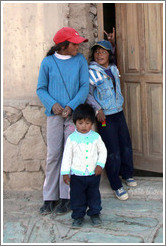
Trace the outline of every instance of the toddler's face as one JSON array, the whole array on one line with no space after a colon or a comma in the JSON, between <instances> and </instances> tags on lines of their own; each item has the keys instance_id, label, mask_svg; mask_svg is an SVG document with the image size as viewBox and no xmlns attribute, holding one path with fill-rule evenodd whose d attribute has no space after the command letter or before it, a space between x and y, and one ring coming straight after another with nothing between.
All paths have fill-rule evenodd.
<instances>
[{"instance_id":1,"label":"toddler's face","mask_svg":"<svg viewBox=\"0 0 166 246\"><path fill-rule=\"evenodd\" d=\"M82 133L86 133L90 131L92 127L93 123L88 119L79 119L81 120L77 120L76 123L76 127L78 132Z\"/></svg>"}]
</instances>

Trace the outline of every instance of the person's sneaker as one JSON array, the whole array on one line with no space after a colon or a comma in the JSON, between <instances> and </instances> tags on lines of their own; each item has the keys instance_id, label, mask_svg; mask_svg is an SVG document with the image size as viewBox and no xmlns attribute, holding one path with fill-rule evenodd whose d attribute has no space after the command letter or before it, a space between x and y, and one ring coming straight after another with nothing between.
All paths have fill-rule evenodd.
<instances>
[{"instance_id":1,"label":"person's sneaker","mask_svg":"<svg viewBox=\"0 0 166 246\"><path fill-rule=\"evenodd\" d=\"M97 214L95 215L94 215L90 217L91 219L92 225L95 227L100 226L102 223L102 221L99 215Z\"/></svg>"},{"instance_id":2,"label":"person's sneaker","mask_svg":"<svg viewBox=\"0 0 166 246\"><path fill-rule=\"evenodd\" d=\"M59 202L58 200L56 201L44 201L44 203L40 209L40 214L45 215L52 213L55 209L56 205L57 206Z\"/></svg>"},{"instance_id":3,"label":"person's sneaker","mask_svg":"<svg viewBox=\"0 0 166 246\"><path fill-rule=\"evenodd\" d=\"M128 186L132 186L133 187L137 186L137 182L132 178L128 178L127 180L126 178L126 183Z\"/></svg>"},{"instance_id":4,"label":"person's sneaker","mask_svg":"<svg viewBox=\"0 0 166 246\"><path fill-rule=\"evenodd\" d=\"M79 219L74 219L72 224L72 228L75 229L80 228L82 225L84 218L77 218Z\"/></svg>"},{"instance_id":5,"label":"person's sneaker","mask_svg":"<svg viewBox=\"0 0 166 246\"><path fill-rule=\"evenodd\" d=\"M55 213L60 215L68 212L71 210L70 203L70 199L61 199L61 200L60 204L56 207Z\"/></svg>"},{"instance_id":6,"label":"person's sneaker","mask_svg":"<svg viewBox=\"0 0 166 246\"><path fill-rule=\"evenodd\" d=\"M127 200L128 198L128 194L123 187L119 188L118 190L114 190L115 196L120 200Z\"/></svg>"}]
</instances>

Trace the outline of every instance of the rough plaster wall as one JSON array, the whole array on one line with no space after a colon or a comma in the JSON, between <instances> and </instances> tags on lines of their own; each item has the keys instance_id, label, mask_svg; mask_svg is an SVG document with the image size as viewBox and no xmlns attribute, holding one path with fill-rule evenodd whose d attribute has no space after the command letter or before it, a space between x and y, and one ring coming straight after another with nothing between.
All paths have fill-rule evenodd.
<instances>
[{"instance_id":1,"label":"rough plaster wall","mask_svg":"<svg viewBox=\"0 0 166 246\"><path fill-rule=\"evenodd\" d=\"M69 6L69 26L70 26L76 29L79 33L81 35L87 38L88 38L89 41L80 45L80 52L83 53L87 60L88 60L90 51L90 48L94 42L95 38L93 37L95 36L94 17L97 13L96 9L95 4L87 3L70 3Z\"/></svg>"},{"instance_id":2,"label":"rough plaster wall","mask_svg":"<svg viewBox=\"0 0 166 246\"><path fill-rule=\"evenodd\" d=\"M36 97L36 87L39 68L41 61L50 47L54 45L53 41L53 37L57 30L64 26L68 26L68 4L52 3L5 3L3 7L3 63L4 99L18 99Z\"/></svg>"}]
</instances>

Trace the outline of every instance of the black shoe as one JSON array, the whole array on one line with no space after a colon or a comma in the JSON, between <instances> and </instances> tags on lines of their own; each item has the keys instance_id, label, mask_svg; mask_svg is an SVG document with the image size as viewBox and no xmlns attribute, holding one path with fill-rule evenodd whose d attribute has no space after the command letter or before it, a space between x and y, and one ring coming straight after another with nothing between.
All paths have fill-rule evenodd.
<instances>
[{"instance_id":1,"label":"black shoe","mask_svg":"<svg viewBox=\"0 0 166 246\"><path fill-rule=\"evenodd\" d=\"M93 226L97 226L96 227L101 225L102 223L102 222L99 215L97 214L92 216L91 217L91 221Z\"/></svg>"},{"instance_id":2,"label":"black shoe","mask_svg":"<svg viewBox=\"0 0 166 246\"><path fill-rule=\"evenodd\" d=\"M59 201L44 201L44 203L42 207L40 208L40 212L42 215L46 215L51 213L56 209L54 208L58 205Z\"/></svg>"},{"instance_id":3,"label":"black shoe","mask_svg":"<svg viewBox=\"0 0 166 246\"><path fill-rule=\"evenodd\" d=\"M56 207L55 213L60 215L63 214L64 214L70 211L71 210L70 205L70 199L61 199L61 200L60 204Z\"/></svg>"},{"instance_id":4,"label":"black shoe","mask_svg":"<svg viewBox=\"0 0 166 246\"><path fill-rule=\"evenodd\" d=\"M85 218L77 218L79 219L74 219L72 224L72 228L75 229L80 228L82 226L83 220Z\"/></svg>"}]
</instances>

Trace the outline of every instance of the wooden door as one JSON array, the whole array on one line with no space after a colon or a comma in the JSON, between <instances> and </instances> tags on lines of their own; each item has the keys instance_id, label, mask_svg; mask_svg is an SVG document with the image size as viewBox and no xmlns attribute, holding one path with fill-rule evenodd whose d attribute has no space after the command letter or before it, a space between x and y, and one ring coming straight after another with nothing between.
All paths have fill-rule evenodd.
<instances>
[{"instance_id":1,"label":"wooden door","mask_svg":"<svg viewBox=\"0 0 166 246\"><path fill-rule=\"evenodd\" d=\"M163 45L163 3L121 3L115 4L116 18L116 30L117 52L117 61L121 76L121 80L122 92L125 98L124 109L125 114L131 136L134 155L134 167L137 169L153 171L158 172L162 172L163 162L163 112L162 108L163 98Z\"/></svg>"}]
</instances>

